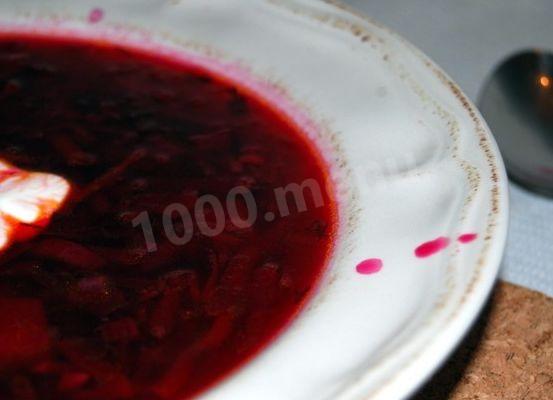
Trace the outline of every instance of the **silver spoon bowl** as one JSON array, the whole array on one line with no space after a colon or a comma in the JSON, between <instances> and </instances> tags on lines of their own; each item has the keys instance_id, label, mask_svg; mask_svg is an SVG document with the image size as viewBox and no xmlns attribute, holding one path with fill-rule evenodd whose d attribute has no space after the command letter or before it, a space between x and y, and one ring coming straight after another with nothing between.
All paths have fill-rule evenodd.
<instances>
[{"instance_id":1,"label":"silver spoon bowl","mask_svg":"<svg viewBox=\"0 0 553 400\"><path fill-rule=\"evenodd\" d=\"M490 127L498 143L511 179L531 190L553 196L553 54L540 51L528 51L513 55L500 64L492 74L481 91L479 102L479 108Z\"/></svg>"}]
</instances>

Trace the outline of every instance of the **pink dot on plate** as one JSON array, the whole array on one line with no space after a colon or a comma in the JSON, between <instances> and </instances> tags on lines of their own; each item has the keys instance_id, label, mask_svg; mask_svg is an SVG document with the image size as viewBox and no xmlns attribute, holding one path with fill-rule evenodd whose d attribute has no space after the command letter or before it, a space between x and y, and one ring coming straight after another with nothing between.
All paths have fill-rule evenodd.
<instances>
[{"instance_id":1,"label":"pink dot on plate","mask_svg":"<svg viewBox=\"0 0 553 400\"><path fill-rule=\"evenodd\" d=\"M382 268L383 267L383 263L381 259L374 258L372 259L368 259L363 261L357 265L356 270L359 274L366 275L374 274L379 272Z\"/></svg>"},{"instance_id":2,"label":"pink dot on plate","mask_svg":"<svg viewBox=\"0 0 553 400\"><path fill-rule=\"evenodd\" d=\"M459 242L464 244L469 243L475 240L478 236L476 233L470 233L466 234L463 234L458 237L458 240Z\"/></svg>"},{"instance_id":3,"label":"pink dot on plate","mask_svg":"<svg viewBox=\"0 0 553 400\"><path fill-rule=\"evenodd\" d=\"M95 8L89 13L88 20L91 23L97 23L101 21L103 19L104 15L104 11L100 8Z\"/></svg>"},{"instance_id":4,"label":"pink dot on plate","mask_svg":"<svg viewBox=\"0 0 553 400\"><path fill-rule=\"evenodd\" d=\"M440 251L448 247L449 243L450 243L450 239L446 237L439 237L437 239L423 243L415 249L415 253L416 257L421 258L425 258L431 256Z\"/></svg>"}]
</instances>

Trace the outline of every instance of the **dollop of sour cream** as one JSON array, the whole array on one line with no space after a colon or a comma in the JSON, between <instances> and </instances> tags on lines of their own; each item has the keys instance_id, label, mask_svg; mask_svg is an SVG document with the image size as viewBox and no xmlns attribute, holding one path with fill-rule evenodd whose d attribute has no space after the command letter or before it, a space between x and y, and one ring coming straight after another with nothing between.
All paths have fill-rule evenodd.
<instances>
[{"instance_id":1,"label":"dollop of sour cream","mask_svg":"<svg viewBox=\"0 0 553 400\"><path fill-rule=\"evenodd\" d=\"M71 187L68 181L58 175L46 173L26 171L18 168L0 159L0 252L4 251L14 242L27 239L37 233L48 224L53 214L62 206L70 191Z\"/></svg>"}]
</instances>

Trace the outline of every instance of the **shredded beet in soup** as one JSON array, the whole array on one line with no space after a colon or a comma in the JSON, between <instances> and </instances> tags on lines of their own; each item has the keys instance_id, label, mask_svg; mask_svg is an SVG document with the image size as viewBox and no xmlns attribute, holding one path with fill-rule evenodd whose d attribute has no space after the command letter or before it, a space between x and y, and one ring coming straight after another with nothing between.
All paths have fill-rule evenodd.
<instances>
[{"instance_id":1,"label":"shredded beet in soup","mask_svg":"<svg viewBox=\"0 0 553 400\"><path fill-rule=\"evenodd\" d=\"M131 48L102 42L5 34L0 37L0 161L13 167L0 174L0 210L7 225L15 224L5 197L14 193L2 189L17 171L36 171L60 176L70 184L69 194L47 222L35 223L17 222L16 240L0 252L0 399L37 400L183 399L192 397L228 375L270 342L302 308L323 273L332 245L336 213L324 163L300 129L267 102L235 84L201 68Z\"/></svg>"}]
</instances>

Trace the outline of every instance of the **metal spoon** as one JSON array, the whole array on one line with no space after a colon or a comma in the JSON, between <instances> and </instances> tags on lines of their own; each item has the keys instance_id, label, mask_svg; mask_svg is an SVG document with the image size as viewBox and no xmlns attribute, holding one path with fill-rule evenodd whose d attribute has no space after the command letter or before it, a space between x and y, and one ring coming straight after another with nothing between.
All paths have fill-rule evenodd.
<instances>
[{"instance_id":1,"label":"metal spoon","mask_svg":"<svg viewBox=\"0 0 553 400\"><path fill-rule=\"evenodd\" d=\"M535 50L515 54L500 64L492 74L480 93L479 104L480 110L495 136L503 156L510 177L515 181L532 190L553 196L553 54Z\"/></svg>"}]
</instances>

